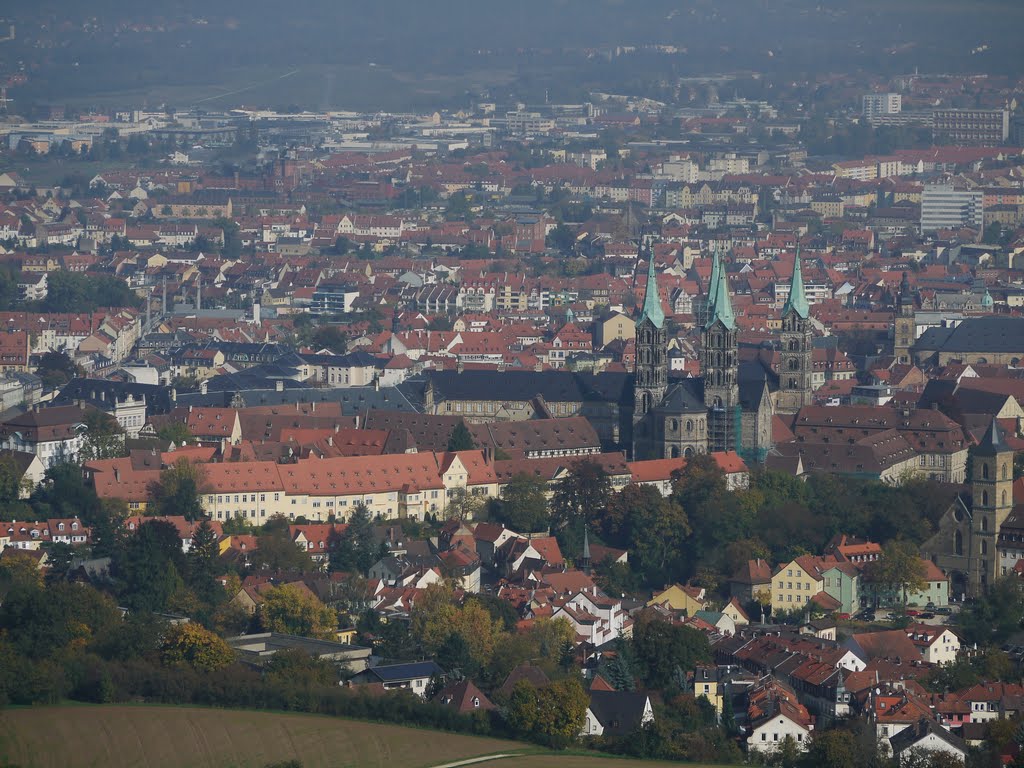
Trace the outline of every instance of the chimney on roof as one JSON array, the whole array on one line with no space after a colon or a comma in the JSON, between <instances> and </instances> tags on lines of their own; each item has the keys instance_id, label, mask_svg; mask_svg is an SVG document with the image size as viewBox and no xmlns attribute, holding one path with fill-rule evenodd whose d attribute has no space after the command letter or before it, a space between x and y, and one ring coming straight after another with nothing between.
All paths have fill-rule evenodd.
<instances>
[{"instance_id":1,"label":"chimney on roof","mask_svg":"<svg viewBox=\"0 0 1024 768\"><path fill-rule=\"evenodd\" d=\"M283 392L284 388L284 384L283 380L277 380L275 383L275 391L279 392Z\"/></svg>"},{"instance_id":2,"label":"chimney on roof","mask_svg":"<svg viewBox=\"0 0 1024 768\"><path fill-rule=\"evenodd\" d=\"M193 411L193 406L190 404L188 407L188 412L190 415Z\"/></svg>"},{"instance_id":3,"label":"chimney on roof","mask_svg":"<svg viewBox=\"0 0 1024 768\"><path fill-rule=\"evenodd\" d=\"M200 393L205 396L208 392L208 382L205 380L200 383Z\"/></svg>"}]
</instances>

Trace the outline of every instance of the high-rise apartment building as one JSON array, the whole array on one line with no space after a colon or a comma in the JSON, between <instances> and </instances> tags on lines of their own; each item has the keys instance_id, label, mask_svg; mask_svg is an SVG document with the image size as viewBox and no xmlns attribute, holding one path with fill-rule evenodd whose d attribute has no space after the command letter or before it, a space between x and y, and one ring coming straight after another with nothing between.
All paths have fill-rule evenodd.
<instances>
[{"instance_id":1,"label":"high-rise apartment building","mask_svg":"<svg viewBox=\"0 0 1024 768\"><path fill-rule=\"evenodd\" d=\"M874 117L882 115L889 115L900 114L902 107L902 96L898 93L872 93L863 95L862 110L865 117Z\"/></svg>"}]
</instances>

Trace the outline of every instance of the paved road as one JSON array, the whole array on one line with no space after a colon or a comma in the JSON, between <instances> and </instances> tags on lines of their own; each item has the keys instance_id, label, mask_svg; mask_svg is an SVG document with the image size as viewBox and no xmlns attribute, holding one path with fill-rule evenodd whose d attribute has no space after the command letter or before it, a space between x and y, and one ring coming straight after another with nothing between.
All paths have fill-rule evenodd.
<instances>
[{"instance_id":1,"label":"paved road","mask_svg":"<svg viewBox=\"0 0 1024 768\"><path fill-rule=\"evenodd\" d=\"M462 766L466 766L515 756L514 754L492 754L448 763L436 766L432 768L458 768Z\"/></svg>"}]
</instances>

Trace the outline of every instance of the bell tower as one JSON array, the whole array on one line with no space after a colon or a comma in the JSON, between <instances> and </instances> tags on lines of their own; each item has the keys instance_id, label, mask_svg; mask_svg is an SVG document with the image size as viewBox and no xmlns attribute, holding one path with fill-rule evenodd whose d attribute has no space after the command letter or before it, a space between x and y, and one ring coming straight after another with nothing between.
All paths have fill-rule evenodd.
<instances>
[{"instance_id":1,"label":"bell tower","mask_svg":"<svg viewBox=\"0 0 1024 768\"><path fill-rule=\"evenodd\" d=\"M646 251L648 262L648 275L642 312L635 329L635 348L636 352L633 423L636 427L652 410L663 402L668 385L668 340L665 314L660 301L655 273L653 249L647 239L642 242L640 256Z\"/></svg>"},{"instance_id":2,"label":"bell tower","mask_svg":"<svg viewBox=\"0 0 1024 768\"><path fill-rule=\"evenodd\" d=\"M776 411L783 413L796 413L803 407L811 404L813 392L813 345L809 306L802 276L802 266L798 246L797 248L789 295L782 312L781 353L779 372L780 388L777 394Z\"/></svg>"},{"instance_id":3,"label":"bell tower","mask_svg":"<svg viewBox=\"0 0 1024 768\"><path fill-rule=\"evenodd\" d=\"M1003 431L994 417L983 438L972 453L972 518L970 544L968 587L972 594L981 595L1001 574L997 547L999 530L1013 509L1013 450L1007 445Z\"/></svg>"},{"instance_id":4,"label":"bell tower","mask_svg":"<svg viewBox=\"0 0 1024 768\"><path fill-rule=\"evenodd\" d=\"M894 355L898 363L905 364L912 364L911 351L915 341L915 304L909 283L908 276L904 271L896 304L896 313L894 323Z\"/></svg>"},{"instance_id":5,"label":"bell tower","mask_svg":"<svg viewBox=\"0 0 1024 768\"><path fill-rule=\"evenodd\" d=\"M737 327L729 293L725 266L719 263L717 252L714 256L713 273L717 276L708 298L714 303L708 307L708 319L702 331L704 391L705 406L709 409L708 420L709 432L708 451L738 450L740 446L740 432L741 422L738 377L738 350Z\"/></svg>"}]
</instances>

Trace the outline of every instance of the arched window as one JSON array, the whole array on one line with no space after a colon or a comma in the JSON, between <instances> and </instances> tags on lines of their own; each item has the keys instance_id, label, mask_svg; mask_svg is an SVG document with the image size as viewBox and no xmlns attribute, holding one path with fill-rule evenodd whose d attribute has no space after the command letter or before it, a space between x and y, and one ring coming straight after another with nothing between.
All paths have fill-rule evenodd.
<instances>
[{"instance_id":1,"label":"arched window","mask_svg":"<svg viewBox=\"0 0 1024 768\"><path fill-rule=\"evenodd\" d=\"M963 555L963 537L961 531L957 530L954 534L954 550L956 555L961 556Z\"/></svg>"},{"instance_id":2,"label":"arched window","mask_svg":"<svg viewBox=\"0 0 1024 768\"><path fill-rule=\"evenodd\" d=\"M983 556L988 554L987 540L982 540L980 550Z\"/></svg>"},{"instance_id":3,"label":"arched window","mask_svg":"<svg viewBox=\"0 0 1024 768\"><path fill-rule=\"evenodd\" d=\"M981 524L981 528L982 532L987 532L988 530L988 521L987 517L982 517Z\"/></svg>"},{"instance_id":4,"label":"arched window","mask_svg":"<svg viewBox=\"0 0 1024 768\"><path fill-rule=\"evenodd\" d=\"M673 418L670 422L671 431L676 432L679 428L679 423L677 419Z\"/></svg>"},{"instance_id":5,"label":"arched window","mask_svg":"<svg viewBox=\"0 0 1024 768\"><path fill-rule=\"evenodd\" d=\"M722 373L721 371L717 371L715 375L716 383L718 386L722 385Z\"/></svg>"},{"instance_id":6,"label":"arched window","mask_svg":"<svg viewBox=\"0 0 1024 768\"><path fill-rule=\"evenodd\" d=\"M791 358L788 362L788 366L790 371L795 371L799 370L800 366L800 361L796 358Z\"/></svg>"},{"instance_id":7,"label":"arched window","mask_svg":"<svg viewBox=\"0 0 1024 768\"><path fill-rule=\"evenodd\" d=\"M982 506L983 506L987 507L989 504L989 500L987 491L983 491L982 496Z\"/></svg>"},{"instance_id":8,"label":"arched window","mask_svg":"<svg viewBox=\"0 0 1024 768\"><path fill-rule=\"evenodd\" d=\"M1001 467L1001 480L1008 480L1008 463L1003 463Z\"/></svg>"},{"instance_id":9,"label":"arched window","mask_svg":"<svg viewBox=\"0 0 1024 768\"><path fill-rule=\"evenodd\" d=\"M693 431L693 421L691 420L687 420L686 423L686 429L687 433L692 433Z\"/></svg>"},{"instance_id":10,"label":"arched window","mask_svg":"<svg viewBox=\"0 0 1024 768\"><path fill-rule=\"evenodd\" d=\"M1001 506L1006 506L1007 502L1007 494L1005 490L1004 489L1001 493Z\"/></svg>"},{"instance_id":11,"label":"arched window","mask_svg":"<svg viewBox=\"0 0 1024 768\"><path fill-rule=\"evenodd\" d=\"M983 479L989 479L989 467L987 463L983 463L982 468L982 475Z\"/></svg>"},{"instance_id":12,"label":"arched window","mask_svg":"<svg viewBox=\"0 0 1024 768\"><path fill-rule=\"evenodd\" d=\"M671 458L677 458L680 456L680 452L678 446L672 446L671 449Z\"/></svg>"},{"instance_id":13,"label":"arched window","mask_svg":"<svg viewBox=\"0 0 1024 768\"><path fill-rule=\"evenodd\" d=\"M687 447L684 451L684 457L688 458L692 457L693 453L693 449L691 447Z\"/></svg>"}]
</instances>

